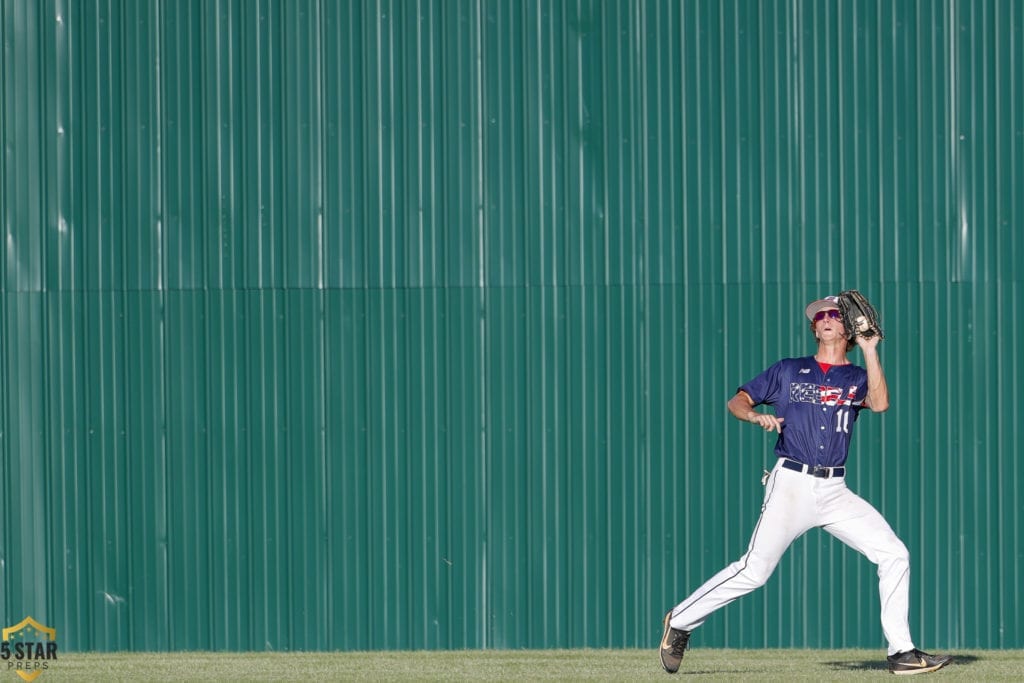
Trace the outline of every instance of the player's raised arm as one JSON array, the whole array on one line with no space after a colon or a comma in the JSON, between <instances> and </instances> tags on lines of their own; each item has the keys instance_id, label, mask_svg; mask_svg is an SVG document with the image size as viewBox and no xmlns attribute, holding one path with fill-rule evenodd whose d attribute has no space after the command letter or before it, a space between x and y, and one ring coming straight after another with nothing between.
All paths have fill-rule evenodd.
<instances>
[{"instance_id":1,"label":"player's raised arm","mask_svg":"<svg viewBox=\"0 0 1024 683\"><path fill-rule=\"evenodd\" d=\"M889 395L886 378L880 362L880 358L877 347L881 337L876 336L868 338L858 335L855 339L864 356L867 377L868 393L865 405L873 412L885 412L889 407Z\"/></svg>"}]
</instances>

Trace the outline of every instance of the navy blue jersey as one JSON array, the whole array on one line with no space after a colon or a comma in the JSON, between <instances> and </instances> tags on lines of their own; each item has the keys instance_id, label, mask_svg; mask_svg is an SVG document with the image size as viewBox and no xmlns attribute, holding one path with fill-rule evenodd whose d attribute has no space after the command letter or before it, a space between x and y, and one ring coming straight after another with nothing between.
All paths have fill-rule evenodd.
<instances>
[{"instance_id":1,"label":"navy blue jersey","mask_svg":"<svg viewBox=\"0 0 1024 683\"><path fill-rule=\"evenodd\" d=\"M775 448L775 454L806 464L832 467L844 465L847 457L854 424L867 396L867 373L864 368L853 364L832 367L825 374L816 360L812 357L781 359L741 387L757 405L762 404L773 406L776 417L784 418Z\"/></svg>"}]
</instances>

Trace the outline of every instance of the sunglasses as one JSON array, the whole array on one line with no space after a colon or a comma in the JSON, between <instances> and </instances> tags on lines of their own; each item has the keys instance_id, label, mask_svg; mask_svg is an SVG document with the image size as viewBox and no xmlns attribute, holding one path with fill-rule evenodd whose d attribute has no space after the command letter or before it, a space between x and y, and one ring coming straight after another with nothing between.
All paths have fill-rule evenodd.
<instances>
[{"instance_id":1,"label":"sunglasses","mask_svg":"<svg viewBox=\"0 0 1024 683\"><path fill-rule=\"evenodd\" d=\"M818 322L823 320L827 317L836 320L841 320L841 315L840 311L833 309L827 310L820 311L814 315L813 322Z\"/></svg>"}]
</instances>

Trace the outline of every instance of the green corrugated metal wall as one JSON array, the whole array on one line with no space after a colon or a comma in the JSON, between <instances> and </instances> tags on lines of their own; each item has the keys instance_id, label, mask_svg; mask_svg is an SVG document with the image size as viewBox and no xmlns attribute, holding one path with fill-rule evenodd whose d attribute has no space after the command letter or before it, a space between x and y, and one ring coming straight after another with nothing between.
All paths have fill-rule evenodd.
<instances>
[{"instance_id":1,"label":"green corrugated metal wall","mask_svg":"<svg viewBox=\"0 0 1024 683\"><path fill-rule=\"evenodd\" d=\"M882 348L895 406L861 421L851 458L853 486L881 508L913 552L912 627L922 647L1023 647L1024 471L1016 390L1024 381L1019 352L1024 213L1024 5L1016 0L718 2L413 2L0 0L0 211L4 242L0 270L0 621L9 626L28 614L57 629L64 650L655 647L664 610L743 550L760 506L759 469L770 461L771 439L726 417L725 402L737 386L776 358L810 350L802 304L841 287L859 287L881 306L888 336ZM819 532L797 541L766 588L714 616L696 638L702 646L882 647L872 566Z\"/></svg>"}]
</instances>

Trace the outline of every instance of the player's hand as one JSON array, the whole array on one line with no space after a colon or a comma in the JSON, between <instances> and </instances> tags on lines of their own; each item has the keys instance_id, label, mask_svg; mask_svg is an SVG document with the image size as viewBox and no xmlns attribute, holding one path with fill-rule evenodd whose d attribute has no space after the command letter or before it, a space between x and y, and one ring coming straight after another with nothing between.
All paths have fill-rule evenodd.
<instances>
[{"instance_id":1,"label":"player's hand","mask_svg":"<svg viewBox=\"0 0 1024 683\"><path fill-rule=\"evenodd\" d=\"M747 420L759 426L768 432L777 431L781 431L783 422L785 418L779 418L773 415L753 411L751 417Z\"/></svg>"},{"instance_id":2,"label":"player's hand","mask_svg":"<svg viewBox=\"0 0 1024 683\"><path fill-rule=\"evenodd\" d=\"M871 337L866 337L859 335L855 335L855 343L860 347L862 351L867 351L876 349L881 340L880 335L875 335Z\"/></svg>"}]
</instances>

